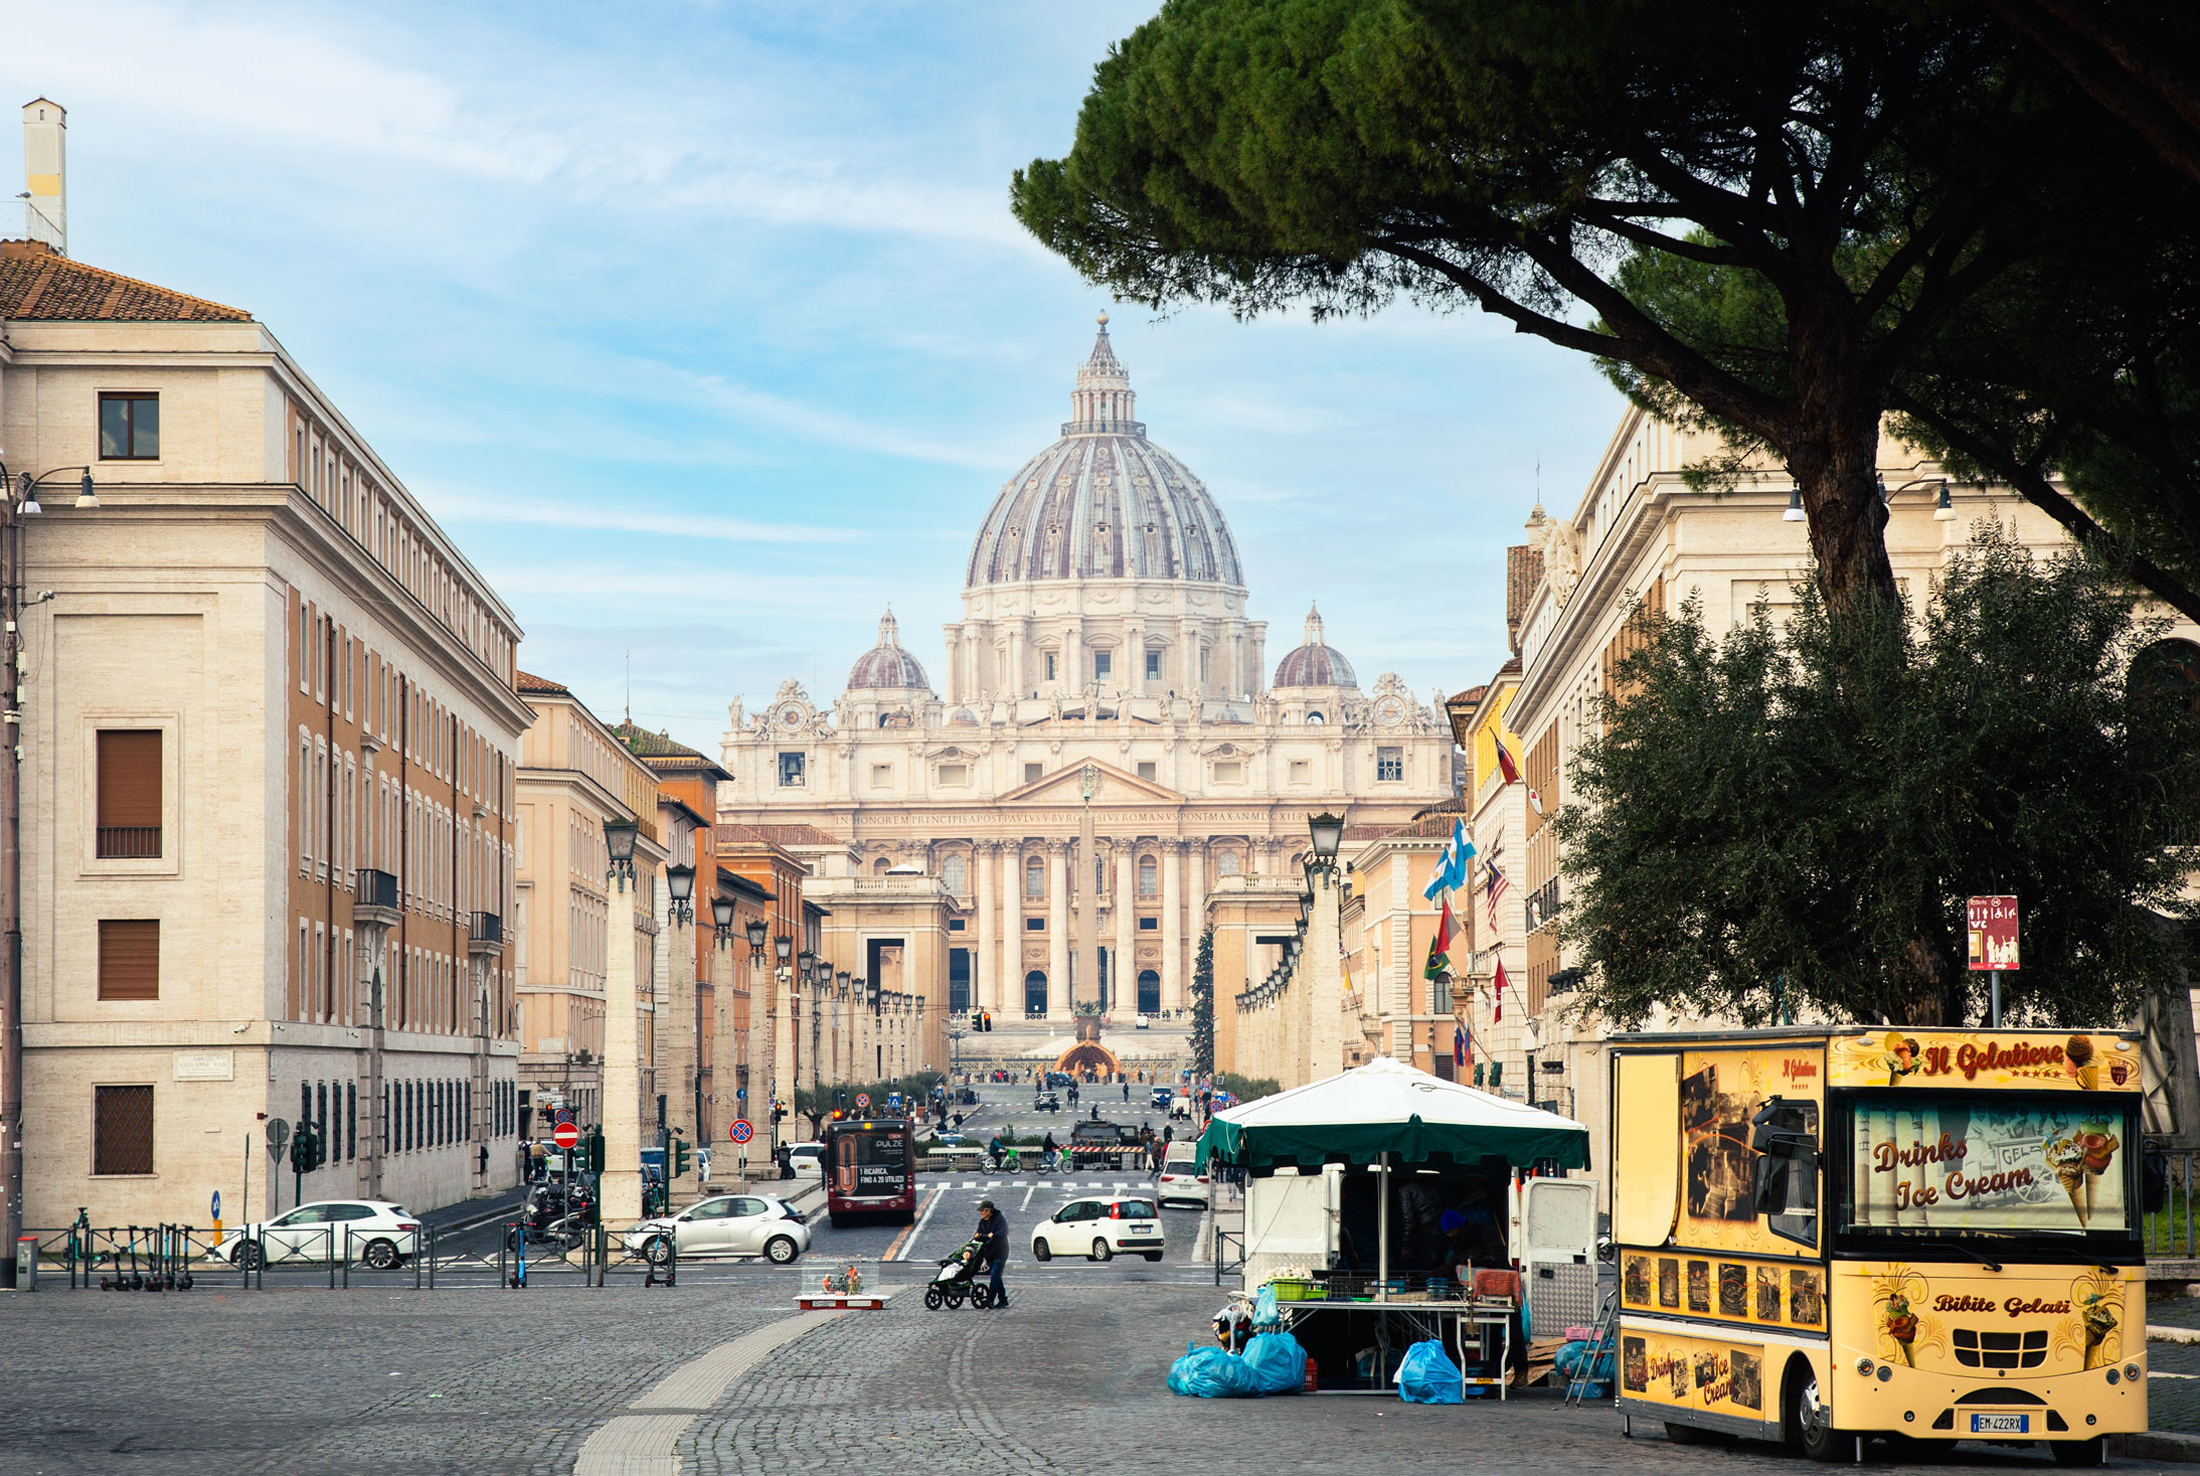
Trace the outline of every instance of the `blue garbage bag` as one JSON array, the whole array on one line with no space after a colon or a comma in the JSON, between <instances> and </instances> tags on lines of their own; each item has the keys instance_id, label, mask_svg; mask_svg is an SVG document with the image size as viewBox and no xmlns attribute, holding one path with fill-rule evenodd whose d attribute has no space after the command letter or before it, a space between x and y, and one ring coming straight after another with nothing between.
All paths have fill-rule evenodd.
<instances>
[{"instance_id":1,"label":"blue garbage bag","mask_svg":"<svg viewBox=\"0 0 2200 1476\"><path fill-rule=\"evenodd\" d=\"M1242 1359L1216 1347L1200 1347L1188 1342L1186 1354L1172 1365L1168 1378L1168 1386L1172 1392L1185 1396L1208 1398L1253 1397L1258 1393L1253 1377Z\"/></svg>"},{"instance_id":2,"label":"blue garbage bag","mask_svg":"<svg viewBox=\"0 0 2200 1476\"><path fill-rule=\"evenodd\" d=\"M1283 1322L1273 1284L1268 1284L1261 1287L1256 1297L1252 1319L1252 1326L1256 1332L1269 1332L1282 1330Z\"/></svg>"},{"instance_id":3,"label":"blue garbage bag","mask_svg":"<svg viewBox=\"0 0 2200 1476\"><path fill-rule=\"evenodd\" d=\"M1263 1395L1290 1394L1303 1392L1307 1354L1290 1333L1258 1334L1250 1340L1240 1360L1252 1376L1257 1392Z\"/></svg>"},{"instance_id":4,"label":"blue garbage bag","mask_svg":"<svg viewBox=\"0 0 2200 1476\"><path fill-rule=\"evenodd\" d=\"M1614 1349L1608 1339L1593 1348L1588 1341L1576 1340L1563 1344L1554 1360L1555 1371L1569 1383L1578 1377L1593 1381L1610 1381L1614 1375Z\"/></svg>"},{"instance_id":5,"label":"blue garbage bag","mask_svg":"<svg viewBox=\"0 0 2200 1476\"><path fill-rule=\"evenodd\" d=\"M1406 1353L1399 1367L1397 1381L1403 1401L1430 1404L1462 1404L1462 1372L1447 1355L1441 1340L1431 1339L1414 1344Z\"/></svg>"}]
</instances>

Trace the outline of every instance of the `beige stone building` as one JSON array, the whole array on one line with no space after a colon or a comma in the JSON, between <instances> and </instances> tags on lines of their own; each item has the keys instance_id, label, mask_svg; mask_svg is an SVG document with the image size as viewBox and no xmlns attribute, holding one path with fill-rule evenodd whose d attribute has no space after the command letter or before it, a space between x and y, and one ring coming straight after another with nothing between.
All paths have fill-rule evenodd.
<instances>
[{"instance_id":1,"label":"beige stone building","mask_svg":"<svg viewBox=\"0 0 2200 1476\"><path fill-rule=\"evenodd\" d=\"M230 1223L292 1203L294 1184L265 1152L269 1120L312 1122L327 1144L327 1166L305 1177L305 1197L382 1196L421 1210L511 1183L515 1173L517 1020L501 919L510 915L516 742L529 714L513 690L515 619L471 564L269 330L247 314L68 259L55 239L0 244L0 454L10 475L40 475L42 512L24 519L21 710L25 1224L63 1226L83 1207L95 1224L207 1223L216 1191ZM75 495L87 467L97 504Z\"/></svg>"},{"instance_id":2,"label":"beige stone building","mask_svg":"<svg viewBox=\"0 0 2200 1476\"><path fill-rule=\"evenodd\" d=\"M695 862L691 835L684 855L669 852L661 828L658 777L615 733L559 682L521 671L516 687L535 714L520 743L516 817L518 855L515 932L522 1045L517 1074L535 1114L531 1136L543 1136L542 1109L569 1108L582 1126L606 1122L606 1049L615 1044L606 1011L614 949L625 949L635 988L639 1099L635 1106L653 1144L658 1046L660 930L663 926L664 867ZM604 828L607 821L636 822L635 882L623 891L612 882Z\"/></svg>"},{"instance_id":3,"label":"beige stone building","mask_svg":"<svg viewBox=\"0 0 2200 1476\"><path fill-rule=\"evenodd\" d=\"M1453 790L1451 740L1440 718L1388 673L1364 690L1346 656L1327 644L1319 614L1308 613L1301 643L1268 669L1265 623L1249 618L1246 577L1222 510L1185 465L1149 439L1103 323L1058 440L1015 472L984 515L965 568L962 619L945 627L944 685L937 691L889 613L838 697L823 709L793 680L753 715L736 699L722 744L721 820L735 824L808 827L874 878L907 867L937 880L954 903L947 919L947 1009L990 1011L1005 1032L963 1043L1005 1059L1046 1057L1071 1043L1072 1000L1106 1012L1113 1045L1159 1058L1180 1055L1192 965L1209 897L1235 877L1297 878L1310 814L1334 810L1361 827L1396 826Z\"/></svg>"}]
</instances>

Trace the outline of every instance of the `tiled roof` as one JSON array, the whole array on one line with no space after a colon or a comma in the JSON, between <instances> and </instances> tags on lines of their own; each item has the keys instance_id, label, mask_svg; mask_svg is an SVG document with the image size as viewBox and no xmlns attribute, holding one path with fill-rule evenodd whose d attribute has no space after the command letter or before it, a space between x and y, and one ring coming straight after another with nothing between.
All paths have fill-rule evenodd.
<instances>
[{"instance_id":1,"label":"tiled roof","mask_svg":"<svg viewBox=\"0 0 2200 1476\"><path fill-rule=\"evenodd\" d=\"M516 689L520 694L571 695L570 689L549 679L522 670L514 672Z\"/></svg>"},{"instance_id":2,"label":"tiled roof","mask_svg":"<svg viewBox=\"0 0 2200 1476\"><path fill-rule=\"evenodd\" d=\"M670 739L667 732L652 733L627 719L613 727L612 731L634 755L644 758L677 758L704 759L701 753Z\"/></svg>"},{"instance_id":3,"label":"tiled roof","mask_svg":"<svg viewBox=\"0 0 2200 1476\"><path fill-rule=\"evenodd\" d=\"M1442 815L1459 815L1467 812L1468 806L1466 798L1462 795L1455 795L1429 806L1416 813L1413 818L1416 822L1431 816Z\"/></svg>"},{"instance_id":4,"label":"tiled roof","mask_svg":"<svg viewBox=\"0 0 2200 1476\"><path fill-rule=\"evenodd\" d=\"M1527 602L1543 575L1543 555L1540 549L1530 545L1517 545L1506 548L1506 618L1509 638L1517 645L1517 633Z\"/></svg>"},{"instance_id":5,"label":"tiled roof","mask_svg":"<svg viewBox=\"0 0 2200 1476\"><path fill-rule=\"evenodd\" d=\"M11 240L0 242L0 318L34 321L123 321L146 322L205 321L252 322L249 312L167 289L56 255L44 242Z\"/></svg>"},{"instance_id":6,"label":"tiled roof","mask_svg":"<svg viewBox=\"0 0 2200 1476\"><path fill-rule=\"evenodd\" d=\"M1458 706L1470 708L1479 702L1488 690L1486 684L1463 690L1447 699L1446 706Z\"/></svg>"}]
</instances>

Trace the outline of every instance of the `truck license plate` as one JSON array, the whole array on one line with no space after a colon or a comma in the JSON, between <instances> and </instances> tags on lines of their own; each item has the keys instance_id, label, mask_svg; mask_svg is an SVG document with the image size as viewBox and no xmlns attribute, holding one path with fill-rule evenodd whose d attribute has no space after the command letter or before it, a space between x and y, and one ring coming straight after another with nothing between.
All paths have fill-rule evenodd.
<instances>
[{"instance_id":1,"label":"truck license plate","mask_svg":"<svg viewBox=\"0 0 2200 1476\"><path fill-rule=\"evenodd\" d=\"M1974 1413L1971 1422L1971 1432L1977 1434L2009 1434L2020 1435L2028 1433L2028 1414L1996 1414Z\"/></svg>"}]
</instances>

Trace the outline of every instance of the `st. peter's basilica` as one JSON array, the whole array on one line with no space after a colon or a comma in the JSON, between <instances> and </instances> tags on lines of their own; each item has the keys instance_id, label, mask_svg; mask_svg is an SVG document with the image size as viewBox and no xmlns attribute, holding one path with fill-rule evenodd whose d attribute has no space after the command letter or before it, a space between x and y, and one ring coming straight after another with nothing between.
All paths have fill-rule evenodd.
<instances>
[{"instance_id":1,"label":"st. peter's basilica","mask_svg":"<svg viewBox=\"0 0 2200 1476\"><path fill-rule=\"evenodd\" d=\"M1325 643L1319 613L1305 616L1302 641L1266 670L1265 622L1249 619L1241 556L1220 508L1184 463L1149 439L1102 317L1090 358L1079 368L1061 437L1007 480L982 520L966 566L962 620L946 626L939 689L886 613L876 646L855 660L843 692L824 710L792 679L756 714L735 699L722 745L721 823L756 827L809 859L817 875L928 872L954 894L948 990L953 1006L1060 1023L1077 1003L1102 1003L1117 1024L1185 1007L1207 896L1241 875L1298 876L1312 813L1335 811L1360 833L1397 826L1453 792L1453 744L1446 724L1388 672L1363 691L1346 655Z\"/></svg>"}]
</instances>

